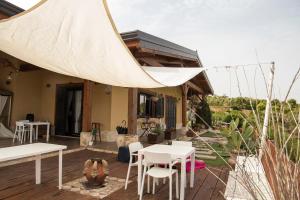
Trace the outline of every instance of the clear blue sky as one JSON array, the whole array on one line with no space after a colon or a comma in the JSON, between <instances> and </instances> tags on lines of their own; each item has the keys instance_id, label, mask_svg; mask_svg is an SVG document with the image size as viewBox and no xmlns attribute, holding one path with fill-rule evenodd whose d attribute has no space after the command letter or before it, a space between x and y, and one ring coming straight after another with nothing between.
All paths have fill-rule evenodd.
<instances>
[{"instance_id":1,"label":"clear blue sky","mask_svg":"<svg viewBox=\"0 0 300 200\"><path fill-rule=\"evenodd\" d=\"M247 64L252 63L257 63L257 57L255 52L257 52L260 62L266 62L275 61L276 65L275 90L275 96L279 98L285 95L287 88L300 64L300 0L294 0L175 0L107 0L113 17L120 32L138 29L174 42L198 51L202 63L208 67L217 66ZM228 71L229 70L207 71L216 94L223 95L239 96L239 90L243 96L257 96L261 98L265 97L265 90L262 77L258 70L253 68L245 70L251 90L249 92L246 79L242 69L237 71L240 90L238 86L234 70ZM8 0L11 2L26 9L30 7L40 0ZM296 98L300 103L300 80L298 80L290 96ZM264 74L268 75L266 69Z\"/></svg>"}]
</instances>

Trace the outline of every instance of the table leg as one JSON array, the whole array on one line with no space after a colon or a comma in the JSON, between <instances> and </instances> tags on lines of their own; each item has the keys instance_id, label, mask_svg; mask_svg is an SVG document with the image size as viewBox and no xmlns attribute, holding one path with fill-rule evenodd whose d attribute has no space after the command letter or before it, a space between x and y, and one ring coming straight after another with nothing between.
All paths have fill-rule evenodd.
<instances>
[{"instance_id":1,"label":"table leg","mask_svg":"<svg viewBox=\"0 0 300 200\"><path fill-rule=\"evenodd\" d=\"M194 151L191 155L191 165L190 180L190 186L192 189L194 185L194 181L195 167L195 153Z\"/></svg>"},{"instance_id":2,"label":"table leg","mask_svg":"<svg viewBox=\"0 0 300 200\"><path fill-rule=\"evenodd\" d=\"M138 178L137 176L138 181L137 179L138 194L140 194L141 183L142 175L142 155L139 151L138 154Z\"/></svg>"},{"instance_id":3,"label":"table leg","mask_svg":"<svg viewBox=\"0 0 300 200\"><path fill-rule=\"evenodd\" d=\"M180 189L180 200L184 200L185 194L185 190L186 174L186 158L183 158L181 161L181 174Z\"/></svg>"},{"instance_id":4,"label":"table leg","mask_svg":"<svg viewBox=\"0 0 300 200\"><path fill-rule=\"evenodd\" d=\"M38 138L38 128L39 126L37 124L36 128L36 132L35 135L36 133L35 139L37 142Z\"/></svg>"},{"instance_id":5,"label":"table leg","mask_svg":"<svg viewBox=\"0 0 300 200\"><path fill-rule=\"evenodd\" d=\"M62 150L59 150L59 189L62 189Z\"/></svg>"},{"instance_id":6,"label":"table leg","mask_svg":"<svg viewBox=\"0 0 300 200\"><path fill-rule=\"evenodd\" d=\"M41 182L41 155L37 155L35 160L35 164L36 180L36 184L40 184Z\"/></svg>"},{"instance_id":7,"label":"table leg","mask_svg":"<svg viewBox=\"0 0 300 200\"><path fill-rule=\"evenodd\" d=\"M47 144L49 141L49 136L50 128L50 124L47 124L47 139L46 137Z\"/></svg>"},{"instance_id":8,"label":"table leg","mask_svg":"<svg viewBox=\"0 0 300 200\"><path fill-rule=\"evenodd\" d=\"M33 138L33 125L31 123L30 128L30 143L32 143L32 138L33 140L32 136Z\"/></svg>"}]
</instances>

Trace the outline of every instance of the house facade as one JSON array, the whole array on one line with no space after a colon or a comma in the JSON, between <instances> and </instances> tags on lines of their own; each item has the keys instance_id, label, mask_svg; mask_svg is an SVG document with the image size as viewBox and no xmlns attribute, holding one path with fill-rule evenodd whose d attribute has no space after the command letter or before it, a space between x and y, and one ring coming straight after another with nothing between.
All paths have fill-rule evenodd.
<instances>
[{"instance_id":1,"label":"house facade","mask_svg":"<svg viewBox=\"0 0 300 200\"><path fill-rule=\"evenodd\" d=\"M0 52L0 95L10 97L5 106L0 116L0 121L7 126L14 130L15 121L25 119L27 114L33 114L35 119L41 121L49 121L51 125L52 134L63 136L78 137L81 132L87 132L91 131L91 123L101 123L101 136L103 141L114 141L117 135L116 127L125 121L130 134L135 134L140 133L141 123L147 119L150 119L164 125L167 128L172 128L181 129L186 126L186 113L188 96L195 94L203 96L214 93L205 72L203 72L181 86L174 87L150 89L117 87L103 84L55 73L30 64L13 57L3 52ZM202 67L202 65L197 52L138 30L121 34L123 40L133 55L141 65L160 67L164 66L173 67ZM23 10L5 1L0 1L0 19L4 19L22 12Z\"/></svg>"}]
</instances>

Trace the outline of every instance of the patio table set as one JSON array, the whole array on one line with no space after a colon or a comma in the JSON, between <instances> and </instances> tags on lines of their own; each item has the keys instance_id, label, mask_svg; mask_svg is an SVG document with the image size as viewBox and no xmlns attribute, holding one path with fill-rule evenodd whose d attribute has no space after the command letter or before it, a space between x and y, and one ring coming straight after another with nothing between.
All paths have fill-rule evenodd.
<instances>
[{"instance_id":1,"label":"patio table set","mask_svg":"<svg viewBox=\"0 0 300 200\"><path fill-rule=\"evenodd\" d=\"M49 142L50 126L50 122L37 121L21 120L20 121L16 121L16 126L13 138L13 144L16 138L17 138L21 144L25 142L26 140L26 136L29 136L29 142L32 143L34 138L37 142L38 138L38 134L39 126L47 126L47 132L46 141Z\"/></svg>"},{"instance_id":2,"label":"patio table set","mask_svg":"<svg viewBox=\"0 0 300 200\"><path fill-rule=\"evenodd\" d=\"M127 189L127 185L131 168L133 166L138 166L137 191L140 196L142 200L145 176L148 176L147 192L150 193L150 177L154 178L153 179L153 189L152 193L155 194L155 185L159 183L157 179L163 179L163 183L165 183L165 179L169 177L169 198L172 199L172 175L176 174L176 197L178 198L179 194L178 187L178 173L180 170L180 200L183 200L185 196L185 189L187 186L187 171L191 172L190 173L190 184L189 185L192 189L194 185L195 167L195 148L193 147L191 142L177 141L173 141L171 145L157 144L143 148L142 144L139 142L129 144L130 159L129 164L127 176L125 185L125 189ZM137 161L133 163L133 157L135 156L139 157ZM179 166L177 170L172 166Z\"/></svg>"}]
</instances>

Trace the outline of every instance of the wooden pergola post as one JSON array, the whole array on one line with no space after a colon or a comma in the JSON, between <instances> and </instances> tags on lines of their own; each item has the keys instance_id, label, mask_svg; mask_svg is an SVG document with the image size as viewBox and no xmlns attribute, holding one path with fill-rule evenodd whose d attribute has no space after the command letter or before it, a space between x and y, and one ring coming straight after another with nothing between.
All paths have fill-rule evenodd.
<instances>
[{"instance_id":1,"label":"wooden pergola post","mask_svg":"<svg viewBox=\"0 0 300 200\"><path fill-rule=\"evenodd\" d=\"M137 88L129 88L128 93L128 133L131 134L137 134L137 104L138 92Z\"/></svg>"},{"instance_id":2,"label":"wooden pergola post","mask_svg":"<svg viewBox=\"0 0 300 200\"><path fill-rule=\"evenodd\" d=\"M186 83L182 85L182 126L185 127L186 127L187 121L187 99L188 91L189 87L188 87L187 83Z\"/></svg>"},{"instance_id":3,"label":"wooden pergola post","mask_svg":"<svg viewBox=\"0 0 300 200\"><path fill-rule=\"evenodd\" d=\"M82 128L82 132L90 132L92 127L91 126L92 107L92 90L93 82L92 82L88 80L84 80L83 93L83 103Z\"/></svg>"}]
</instances>

